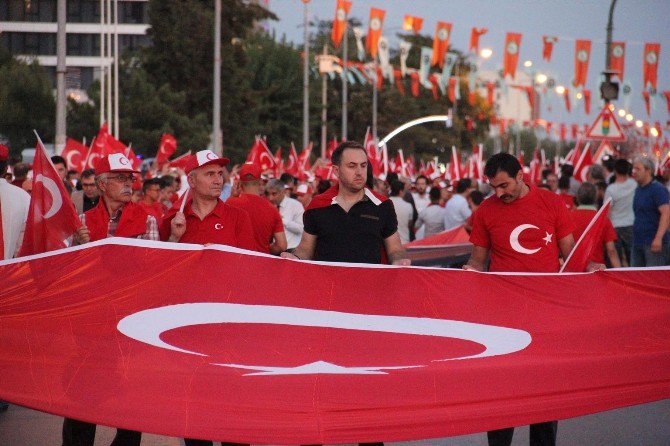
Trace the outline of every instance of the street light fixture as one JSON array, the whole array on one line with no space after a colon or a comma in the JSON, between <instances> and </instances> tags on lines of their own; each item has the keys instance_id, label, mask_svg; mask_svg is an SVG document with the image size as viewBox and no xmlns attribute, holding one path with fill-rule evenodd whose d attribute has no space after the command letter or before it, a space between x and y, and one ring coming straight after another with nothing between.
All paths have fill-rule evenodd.
<instances>
[{"instance_id":1,"label":"street light fixture","mask_svg":"<svg viewBox=\"0 0 670 446\"><path fill-rule=\"evenodd\" d=\"M480 57L484 59L488 59L492 56L493 52L491 48L482 48L480 52Z\"/></svg>"},{"instance_id":2,"label":"street light fixture","mask_svg":"<svg viewBox=\"0 0 670 446\"><path fill-rule=\"evenodd\" d=\"M538 73L535 78L537 84L544 84L548 79L547 75L546 75L543 73Z\"/></svg>"},{"instance_id":3,"label":"street light fixture","mask_svg":"<svg viewBox=\"0 0 670 446\"><path fill-rule=\"evenodd\" d=\"M564 95L565 93L565 87L561 85L558 85L555 89L556 93L559 95Z\"/></svg>"},{"instance_id":4,"label":"street light fixture","mask_svg":"<svg viewBox=\"0 0 670 446\"><path fill-rule=\"evenodd\" d=\"M636 120L635 124L637 128L642 128L644 124L642 120Z\"/></svg>"},{"instance_id":5,"label":"street light fixture","mask_svg":"<svg viewBox=\"0 0 670 446\"><path fill-rule=\"evenodd\" d=\"M524 67L528 68L532 67L533 63L533 62L529 60L525 60L527 61L524 61L523 66L524 64Z\"/></svg>"},{"instance_id":6,"label":"street light fixture","mask_svg":"<svg viewBox=\"0 0 670 446\"><path fill-rule=\"evenodd\" d=\"M623 117L622 118L626 116L626 111L623 109L619 109L618 112L619 117Z\"/></svg>"},{"instance_id":7,"label":"street light fixture","mask_svg":"<svg viewBox=\"0 0 670 446\"><path fill-rule=\"evenodd\" d=\"M634 118L632 114L628 113L629 114L626 114L625 118L627 122L632 122Z\"/></svg>"}]
</instances>

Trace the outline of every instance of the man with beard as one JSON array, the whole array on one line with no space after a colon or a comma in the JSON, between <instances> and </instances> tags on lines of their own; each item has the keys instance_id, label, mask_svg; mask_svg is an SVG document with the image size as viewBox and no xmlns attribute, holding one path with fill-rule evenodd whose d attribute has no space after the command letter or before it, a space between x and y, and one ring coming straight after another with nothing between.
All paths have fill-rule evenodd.
<instances>
[{"instance_id":1,"label":"man with beard","mask_svg":"<svg viewBox=\"0 0 670 446\"><path fill-rule=\"evenodd\" d=\"M115 236L151 240L158 240L158 229L156 219L139 206L131 202L133 182L138 171L134 170L130 161L124 155L116 153L106 156L99 161L95 169L95 183L100 193L100 198L97 205L80 216L83 225L75 235L75 240L80 244ZM63 425L63 446L93 446L95 437L96 424L65 418ZM139 446L141 442L141 433L119 428L111 446Z\"/></svg>"},{"instance_id":2,"label":"man with beard","mask_svg":"<svg viewBox=\"0 0 670 446\"><path fill-rule=\"evenodd\" d=\"M467 270L485 271L490 254L489 272L559 272L559 255L566 259L574 245L573 235L574 225L567 209L559 196L548 190L528 185L523 181L523 172L517 158L507 153L500 153L493 156L487 161L484 172L495 195L483 201L474 213L470 240L473 244L473 252L468 262L463 268ZM557 421L548 421L530 425L530 445L556 445ZM487 432L489 446L511 445L514 427Z\"/></svg>"}]
</instances>

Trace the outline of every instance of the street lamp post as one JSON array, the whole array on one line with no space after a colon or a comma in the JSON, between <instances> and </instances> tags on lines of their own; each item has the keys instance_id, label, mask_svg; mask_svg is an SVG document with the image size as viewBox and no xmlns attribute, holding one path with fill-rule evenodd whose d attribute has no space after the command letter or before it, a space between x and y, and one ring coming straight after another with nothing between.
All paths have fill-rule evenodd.
<instances>
[{"instance_id":1,"label":"street lamp post","mask_svg":"<svg viewBox=\"0 0 670 446\"><path fill-rule=\"evenodd\" d=\"M221 0L215 0L214 41L214 72L213 95L212 147L214 152L219 155L222 155L221 132L220 124L221 96Z\"/></svg>"},{"instance_id":2,"label":"street lamp post","mask_svg":"<svg viewBox=\"0 0 670 446\"><path fill-rule=\"evenodd\" d=\"M309 0L302 0L304 5L304 22L303 35L304 49L303 72L303 148L307 147L309 143L309 56L308 9Z\"/></svg>"},{"instance_id":3,"label":"street lamp post","mask_svg":"<svg viewBox=\"0 0 670 446\"><path fill-rule=\"evenodd\" d=\"M56 119L55 153L60 154L63 150L66 140L66 96L65 87L66 59L66 0L58 0L57 5L57 78L57 96Z\"/></svg>"}]
</instances>

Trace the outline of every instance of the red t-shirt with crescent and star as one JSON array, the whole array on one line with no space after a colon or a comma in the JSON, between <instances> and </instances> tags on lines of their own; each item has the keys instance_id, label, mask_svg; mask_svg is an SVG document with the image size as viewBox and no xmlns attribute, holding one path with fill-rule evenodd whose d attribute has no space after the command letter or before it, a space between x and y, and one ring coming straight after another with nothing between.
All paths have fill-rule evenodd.
<instances>
[{"instance_id":1,"label":"red t-shirt with crescent and star","mask_svg":"<svg viewBox=\"0 0 670 446\"><path fill-rule=\"evenodd\" d=\"M561 198L556 194L546 190L530 186L530 191L524 196L506 204L496 196L484 200L473 216L473 227L470 237L472 244L490 249L490 261L489 272L559 272L559 250L557 241L571 234L575 228L571 217Z\"/></svg>"}]
</instances>

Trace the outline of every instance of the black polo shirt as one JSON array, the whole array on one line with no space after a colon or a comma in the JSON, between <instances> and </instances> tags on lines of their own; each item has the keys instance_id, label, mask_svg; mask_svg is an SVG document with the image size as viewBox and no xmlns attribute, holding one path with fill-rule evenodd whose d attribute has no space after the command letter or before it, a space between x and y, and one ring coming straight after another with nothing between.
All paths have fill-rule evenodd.
<instances>
[{"instance_id":1,"label":"black polo shirt","mask_svg":"<svg viewBox=\"0 0 670 446\"><path fill-rule=\"evenodd\" d=\"M329 206L307 210L304 214L304 231L317 237L316 247L313 260L324 261L381 264L381 250L385 239L397 232L397 218L391 200L381 201L366 189L366 194L363 199L352 206L348 213L333 200Z\"/></svg>"}]
</instances>

